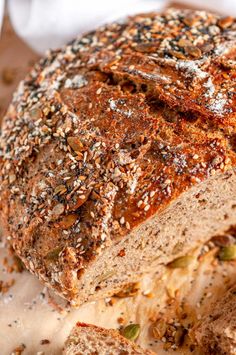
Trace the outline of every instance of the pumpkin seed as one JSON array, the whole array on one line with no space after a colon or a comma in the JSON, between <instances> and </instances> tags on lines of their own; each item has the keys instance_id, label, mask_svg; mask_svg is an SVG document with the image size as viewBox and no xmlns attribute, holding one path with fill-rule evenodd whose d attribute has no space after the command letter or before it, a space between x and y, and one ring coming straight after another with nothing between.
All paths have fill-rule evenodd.
<instances>
[{"instance_id":1,"label":"pumpkin seed","mask_svg":"<svg viewBox=\"0 0 236 355\"><path fill-rule=\"evenodd\" d=\"M179 59L186 59L186 56L181 52L179 52L175 50L170 50L169 53L173 56Z\"/></svg>"},{"instance_id":2,"label":"pumpkin seed","mask_svg":"<svg viewBox=\"0 0 236 355\"><path fill-rule=\"evenodd\" d=\"M40 108L34 107L36 108L31 109L29 112L30 118L35 119L33 120L37 120L41 118L42 114L42 112Z\"/></svg>"},{"instance_id":3,"label":"pumpkin seed","mask_svg":"<svg viewBox=\"0 0 236 355\"><path fill-rule=\"evenodd\" d=\"M45 257L47 260L54 261L58 259L59 257L59 255L63 248L61 247L55 247L57 248L53 249L47 253Z\"/></svg>"},{"instance_id":4,"label":"pumpkin seed","mask_svg":"<svg viewBox=\"0 0 236 355\"><path fill-rule=\"evenodd\" d=\"M182 326L179 326L176 331L174 338L176 346L178 346L178 347L183 345L186 333L187 333L186 329Z\"/></svg>"},{"instance_id":5,"label":"pumpkin seed","mask_svg":"<svg viewBox=\"0 0 236 355\"><path fill-rule=\"evenodd\" d=\"M185 256L180 257L176 259L168 264L168 267L173 268L185 268L189 266L194 260L193 256L189 255L185 255Z\"/></svg>"},{"instance_id":6,"label":"pumpkin seed","mask_svg":"<svg viewBox=\"0 0 236 355\"><path fill-rule=\"evenodd\" d=\"M141 44L137 44L134 48L136 51L146 53L151 53L156 51L159 46L159 44L157 43L139 43Z\"/></svg>"},{"instance_id":7,"label":"pumpkin seed","mask_svg":"<svg viewBox=\"0 0 236 355\"><path fill-rule=\"evenodd\" d=\"M83 144L78 137L69 137L68 136L67 141L70 146L75 152L80 151L83 149Z\"/></svg>"},{"instance_id":8,"label":"pumpkin seed","mask_svg":"<svg viewBox=\"0 0 236 355\"><path fill-rule=\"evenodd\" d=\"M183 20L184 24L190 27L194 25L198 20L198 17L194 15L190 15L186 16Z\"/></svg>"},{"instance_id":9,"label":"pumpkin seed","mask_svg":"<svg viewBox=\"0 0 236 355\"><path fill-rule=\"evenodd\" d=\"M61 215L64 211L65 208L63 204L59 203L60 204L55 205L53 209L52 210L52 214L53 216L57 216Z\"/></svg>"},{"instance_id":10,"label":"pumpkin seed","mask_svg":"<svg viewBox=\"0 0 236 355\"><path fill-rule=\"evenodd\" d=\"M186 39L181 38L178 42L178 45L181 47L191 46L192 44L192 42Z\"/></svg>"},{"instance_id":11,"label":"pumpkin seed","mask_svg":"<svg viewBox=\"0 0 236 355\"><path fill-rule=\"evenodd\" d=\"M67 229L71 227L76 221L78 217L76 214L70 214L64 217L63 218L58 224L62 229Z\"/></svg>"},{"instance_id":12,"label":"pumpkin seed","mask_svg":"<svg viewBox=\"0 0 236 355\"><path fill-rule=\"evenodd\" d=\"M59 194L60 195L61 195L67 191L67 189L65 185L60 185L56 186L56 187L54 191L55 195Z\"/></svg>"},{"instance_id":13,"label":"pumpkin seed","mask_svg":"<svg viewBox=\"0 0 236 355\"><path fill-rule=\"evenodd\" d=\"M227 28L231 26L234 20L233 17L229 16L226 17L222 18L218 21L218 23L219 27L223 29Z\"/></svg>"},{"instance_id":14,"label":"pumpkin seed","mask_svg":"<svg viewBox=\"0 0 236 355\"><path fill-rule=\"evenodd\" d=\"M211 43L208 42L204 43L204 44L200 46L200 48L203 53L207 53L211 51L214 47L215 46Z\"/></svg>"},{"instance_id":15,"label":"pumpkin seed","mask_svg":"<svg viewBox=\"0 0 236 355\"><path fill-rule=\"evenodd\" d=\"M236 244L235 244L227 246L223 247L222 247L219 253L219 259L222 261L227 261L236 260Z\"/></svg>"},{"instance_id":16,"label":"pumpkin seed","mask_svg":"<svg viewBox=\"0 0 236 355\"><path fill-rule=\"evenodd\" d=\"M200 58L202 54L201 50L197 47L193 46L187 46L183 49L185 49L185 52L195 58Z\"/></svg>"},{"instance_id":17,"label":"pumpkin seed","mask_svg":"<svg viewBox=\"0 0 236 355\"><path fill-rule=\"evenodd\" d=\"M137 339L140 333L140 325L138 324L130 324L123 329L121 334L127 339L133 341Z\"/></svg>"}]
</instances>

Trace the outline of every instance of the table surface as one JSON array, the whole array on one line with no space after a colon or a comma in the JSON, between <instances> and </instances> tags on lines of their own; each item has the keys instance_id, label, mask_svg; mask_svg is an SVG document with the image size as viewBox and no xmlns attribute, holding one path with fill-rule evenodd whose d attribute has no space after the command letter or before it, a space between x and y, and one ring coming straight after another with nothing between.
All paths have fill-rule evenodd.
<instances>
[{"instance_id":1,"label":"table surface","mask_svg":"<svg viewBox=\"0 0 236 355\"><path fill-rule=\"evenodd\" d=\"M33 64L38 58L38 56L16 35L11 26L8 18L4 18L3 29L0 39L0 120L3 116L11 99L12 95L20 80L23 79L26 73Z\"/></svg>"}]
</instances>

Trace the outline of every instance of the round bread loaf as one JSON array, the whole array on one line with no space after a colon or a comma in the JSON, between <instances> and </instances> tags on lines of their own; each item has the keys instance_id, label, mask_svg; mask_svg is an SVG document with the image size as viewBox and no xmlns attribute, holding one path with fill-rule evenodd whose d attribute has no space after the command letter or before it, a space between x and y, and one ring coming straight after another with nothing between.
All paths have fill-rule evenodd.
<instances>
[{"instance_id":1,"label":"round bread loaf","mask_svg":"<svg viewBox=\"0 0 236 355\"><path fill-rule=\"evenodd\" d=\"M110 295L138 279L145 272L158 271L160 266L186 253L199 243L207 240L215 233L221 233L234 223L236 202L235 151L236 146L235 111L236 64L235 57L236 22L230 17L224 18L204 12L170 9L163 14L153 13L134 16L122 22L110 24L73 41L62 49L50 52L34 68L19 86L3 122L0 145L0 203L1 217L11 244L28 269L61 295L75 304L96 298Z\"/></svg>"}]
</instances>

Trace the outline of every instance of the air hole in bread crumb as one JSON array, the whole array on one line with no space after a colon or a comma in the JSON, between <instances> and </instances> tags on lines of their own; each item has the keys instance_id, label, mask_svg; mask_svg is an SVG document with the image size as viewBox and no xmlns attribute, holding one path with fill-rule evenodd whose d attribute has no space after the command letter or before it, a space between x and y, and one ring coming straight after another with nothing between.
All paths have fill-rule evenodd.
<instances>
[{"instance_id":1,"label":"air hole in bread crumb","mask_svg":"<svg viewBox=\"0 0 236 355\"><path fill-rule=\"evenodd\" d=\"M188 112L183 113L183 115L186 121L187 121L192 123L197 121L199 117L196 113L190 111Z\"/></svg>"},{"instance_id":2,"label":"air hole in bread crumb","mask_svg":"<svg viewBox=\"0 0 236 355\"><path fill-rule=\"evenodd\" d=\"M121 90L125 93L130 92L128 93L132 93L132 94L137 92L137 89L136 84L131 81L124 81L126 82L121 83L123 82L120 83Z\"/></svg>"},{"instance_id":3,"label":"air hole in bread crumb","mask_svg":"<svg viewBox=\"0 0 236 355\"><path fill-rule=\"evenodd\" d=\"M202 199L197 202L201 205L205 205L207 203L206 199Z\"/></svg>"},{"instance_id":4,"label":"air hole in bread crumb","mask_svg":"<svg viewBox=\"0 0 236 355\"><path fill-rule=\"evenodd\" d=\"M148 86L145 84L141 84L141 90L144 94L145 93L148 91Z\"/></svg>"}]
</instances>

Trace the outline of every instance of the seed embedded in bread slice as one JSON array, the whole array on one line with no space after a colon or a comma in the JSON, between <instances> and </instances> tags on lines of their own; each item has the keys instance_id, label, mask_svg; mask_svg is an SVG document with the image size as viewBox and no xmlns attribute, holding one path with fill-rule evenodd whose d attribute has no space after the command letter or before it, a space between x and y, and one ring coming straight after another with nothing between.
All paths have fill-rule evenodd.
<instances>
[{"instance_id":1,"label":"seed embedded in bread slice","mask_svg":"<svg viewBox=\"0 0 236 355\"><path fill-rule=\"evenodd\" d=\"M130 355L155 355L152 351L142 349L142 348L133 342L128 340L122 336L120 334L118 331L111 329L107 329L93 325L78 322L71 332L65 344L63 355Z\"/></svg>"},{"instance_id":2,"label":"seed embedded in bread slice","mask_svg":"<svg viewBox=\"0 0 236 355\"><path fill-rule=\"evenodd\" d=\"M52 52L38 63L33 70L20 85L4 119L0 142L0 214L13 247L28 269L34 273L47 285L75 305L114 294L130 283L138 281L144 272L160 271L160 266L188 253L194 247L223 232L235 223L236 193L236 129L235 64L232 60L236 46L236 24L234 19L223 20L220 16L200 11L170 9L162 14L154 13L137 15L122 22L110 24L73 41L63 48Z\"/></svg>"},{"instance_id":3,"label":"seed embedded in bread slice","mask_svg":"<svg viewBox=\"0 0 236 355\"><path fill-rule=\"evenodd\" d=\"M208 314L203 318L193 331L193 333L200 347L204 350L204 354L215 355L236 355L236 286L234 286L223 295L217 302L213 303Z\"/></svg>"}]
</instances>

